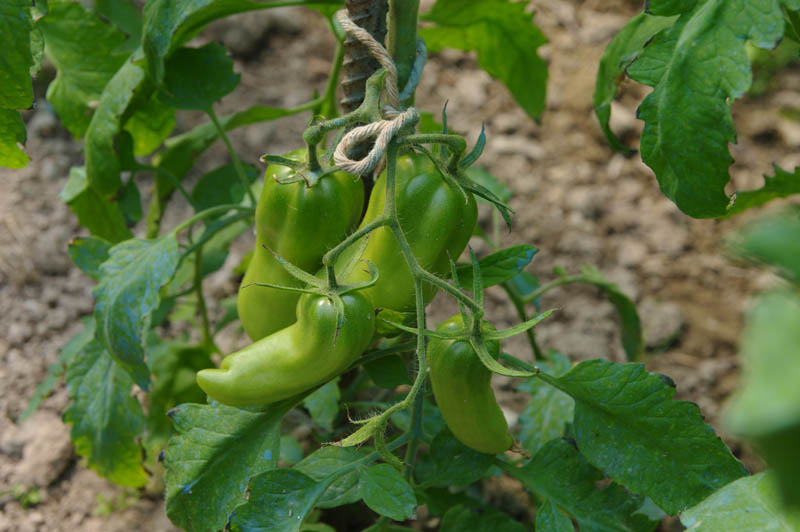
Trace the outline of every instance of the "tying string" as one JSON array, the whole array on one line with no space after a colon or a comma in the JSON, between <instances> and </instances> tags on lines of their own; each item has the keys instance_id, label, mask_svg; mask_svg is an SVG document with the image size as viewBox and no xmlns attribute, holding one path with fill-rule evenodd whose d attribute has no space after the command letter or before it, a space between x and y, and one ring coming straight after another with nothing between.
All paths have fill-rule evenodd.
<instances>
[{"instance_id":1,"label":"tying string","mask_svg":"<svg viewBox=\"0 0 800 532\"><path fill-rule=\"evenodd\" d=\"M382 44L377 41L365 30L356 24L349 17L344 8L336 13L336 19L346 33L360 42L372 55L386 71L385 82L385 92L387 103L380 109L386 119L355 128L344 135L334 151L334 163L340 169L356 175L363 175L375 169L381 161L392 138L400 131L417 123L420 115L413 107L401 112L400 107L401 96L397 84L397 69L391 57ZM403 97L407 100L417 83L427 54L423 43L419 39L417 48L418 52L412 71L412 78L403 90ZM353 146L374 137L375 141L368 154L361 160L352 160L348 154Z\"/></svg>"}]
</instances>

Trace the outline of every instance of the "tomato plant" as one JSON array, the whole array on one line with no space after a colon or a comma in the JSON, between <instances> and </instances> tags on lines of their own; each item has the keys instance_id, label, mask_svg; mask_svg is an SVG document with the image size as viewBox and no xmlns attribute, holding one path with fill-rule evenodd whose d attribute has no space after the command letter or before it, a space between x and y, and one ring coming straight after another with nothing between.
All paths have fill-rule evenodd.
<instances>
[{"instance_id":1,"label":"tomato plant","mask_svg":"<svg viewBox=\"0 0 800 532\"><path fill-rule=\"evenodd\" d=\"M64 373L70 403L64 415L76 450L97 473L123 486L143 488L157 459L163 464L167 516L185 530L332 530L328 522L338 506L369 517L365 530L576 530L652 532L667 515L698 531L800 530L798 470L800 314L800 228L796 209L748 226L729 241L735 255L774 267L785 280L755 301L741 344L746 363L741 386L725 411L725 427L757 444L770 470L751 475L710 427L695 404L674 399L675 383L645 369L641 326L632 300L591 265L571 275L559 267L545 284L526 269L539 250L526 244L501 249L499 229L512 226L511 192L477 163L488 141L483 132L463 136L414 102L428 54L447 47L476 52L481 69L502 82L529 118L538 119L545 109L547 64L537 53L545 38L523 3L510 0L437 0L422 14L418 0L256 2L248 0L148 0L142 10L134 1L0 0L4 58L0 65L0 164L17 169L26 164L24 120L18 110L33 105L32 76L47 58L57 71L46 96L69 133L84 142L84 165L73 169L61 195L88 234L71 242L69 252L76 266L96 281L94 310L50 374ZM770 49L784 38L800 41L797 2L651 0L610 42L599 64L593 107L611 148L632 154L610 127L611 103L624 76L653 89L638 108L644 127L639 150L665 195L690 217L724 218L800 192L800 171L779 169L758 189L726 194L735 130L729 105L752 85L749 48ZM218 117L216 103L235 90L241 78L222 44L194 40L207 24L233 14L290 5L310 9L331 29L335 42L326 89L292 108L256 106ZM554 288L577 283L593 285L606 295L619 316L625 364L598 359L577 362L540 344L534 330L554 312L539 309L540 297ZM264 179L255 161L243 160L227 132L309 111L308 126L291 144L305 147L284 156L266 154ZM224 267L232 242L254 227L257 240L238 293L225 301L228 312L218 320L208 312L206 278ZM522 517L493 507L481 493L482 479L507 474L532 494ZM518 426L509 423L490 386L493 373L515 379L527 405ZM486 306L486 288L501 288L520 321L507 329L495 329ZM189 177L199 157L219 139L231 161L192 181ZM253 342L232 354L220 353L217 333L238 320ZM458 305L459 315L429 329L428 306L436 293ZM524 333L530 352L507 353L501 349L507 339ZM208 120L172 134L187 110ZM288 429L296 415L308 420L312 433L298 436ZM56 386L53 377L40 386L26 415ZM154 184L145 216L139 191L144 178ZM180 211L176 191L192 211L176 223L164 213ZM196 328L189 337L171 336L171 324ZM472 237L485 253L467 247Z\"/></svg>"}]
</instances>

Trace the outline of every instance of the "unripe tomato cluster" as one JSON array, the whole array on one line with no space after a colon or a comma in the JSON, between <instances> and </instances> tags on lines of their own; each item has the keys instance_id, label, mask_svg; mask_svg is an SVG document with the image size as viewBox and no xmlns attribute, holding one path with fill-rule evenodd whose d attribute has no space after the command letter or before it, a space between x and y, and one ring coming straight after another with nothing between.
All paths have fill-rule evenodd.
<instances>
[{"instance_id":1,"label":"unripe tomato cluster","mask_svg":"<svg viewBox=\"0 0 800 532\"><path fill-rule=\"evenodd\" d=\"M334 266L337 282L349 286L370 280L365 261L375 264L380 275L374 285L341 296L339 311L328 296L297 293L251 283L298 287L302 284L283 268L272 252L310 273L321 270L323 256L356 228L363 210L364 187L356 177L340 171L326 174L311 187L302 182L281 185L277 179L291 174L288 167L269 165L256 212L256 248L241 285L237 303L241 323L254 343L224 358L220 368L203 370L196 375L199 386L213 399L232 406L265 405L295 396L327 382L344 371L375 341L375 308L408 311L415 307L414 278L391 229L383 225L355 242L340 254ZM441 277L449 271L450 258L457 258L465 248L477 222L477 208L473 197L444 180L427 156L411 154L398 157L395 184L397 219L419 266ZM434 341L430 341L431 377L437 402L454 435L466 444L482 452L494 453L508 450L512 441L489 384L489 374L467 342ZM386 200L386 172L377 179L360 227L383 217ZM423 291L425 305L433 298L436 288L426 282ZM460 315L441 325L445 331L461 325ZM295 159L305 157L304 149L287 154Z\"/></svg>"}]
</instances>

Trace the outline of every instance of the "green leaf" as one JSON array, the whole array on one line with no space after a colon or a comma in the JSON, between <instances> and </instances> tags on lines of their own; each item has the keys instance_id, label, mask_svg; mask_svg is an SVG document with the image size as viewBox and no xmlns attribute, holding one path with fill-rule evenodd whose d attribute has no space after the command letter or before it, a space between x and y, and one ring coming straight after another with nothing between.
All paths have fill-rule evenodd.
<instances>
[{"instance_id":1,"label":"green leaf","mask_svg":"<svg viewBox=\"0 0 800 532\"><path fill-rule=\"evenodd\" d=\"M470 51L477 51L479 64L485 71L505 84L519 104L533 118L538 118L545 106L547 67L545 61L536 54L536 50L547 41L544 35L532 22L532 15L526 12L524 3L501 0L473 0L466 10L461 0L438 0L429 12L420 17L436 25L419 30L429 50L435 52L447 47Z\"/></svg>"},{"instance_id":2,"label":"green leaf","mask_svg":"<svg viewBox=\"0 0 800 532\"><path fill-rule=\"evenodd\" d=\"M643 365L634 363L618 364L598 359L582 362L562 377L554 379L542 374L542 379L560 388L575 400L574 433L581 452L594 465L633 492L649 496L657 505L672 515L696 504L715 490L748 473L710 427L705 423L697 405L684 401L673 401L675 390L657 375L646 372Z\"/></svg>"},{"instance_id":3,"label":"green leaf","mask_svg":"<svg viewBox=\"0 0 800 532\"><path fill-rule=\"evenodd\" d=\"M513 192L497 179L498 178L483 168L472 166L465 171L468 177L473 181L477 183L493 193L501 202L508 202L513 195Z\"/></svg>"},{"instance_id":4,"label":"green leaf","mask_svg":"<svg viewBox=\"0 0 800 532\"><path fill-rule=\"evenodd\" d=\"M117 202L124 217L127 225L135 225L142 217L143 213L142 208L141 195L138 186L132 176L120 189Z\"/></svg>"},{"instance_id":5,"label":"green leaf","mask_svg":"<svg viewBox=\"0 0 800 532\"><path fill-rule=\"evenodd\" d=\"M32 3L28 0L3 0L0 4L0 48L3 52L0 56L0 109L26 109L31 107L33 103L33 88L31 78L31 70L34 64L34 60L31 50L31 33L34 28L30 10Z\"/></svg>"},{"instance_id":6,"label":"green leaf","mask_svg":"<svg viewBox=\"0 0 800 532\"><path fill-rule=\"evenodd\" d=\"M783 276L796 283L800 283L800 210L791 210L781 215L775 216L760 220L745 227L737 236L733 243L733 248L736 253L742 256L754 259L762 263L776 267Z\"/></svg>"},{"instance_id":7,"label":"green leaf","mask_svg":"<svg viewBox=\"0 0 800 532\"><path fill-rule=\"evenodd\" d=\"M336 532L336 530L330 526L324 523L310 523L306 524L304 523L301 527L301 532ZM390 530L386 532L391 532Z\"/></svg>"},{"instance_id":8,"label":"green leaf","mask_svg":"<svg viewBox=\"0 0 800 532\"><path fill-rule=\"evenodd\" d=\"M776 198L783 198L798 194L800 194L800 167L795 168L794 172L790 173L782 169L776 165L773 165L775 176L770 176L764 175L765 183L763 187L754 190L738 191L735 194L735 201L728 207L727 216L733 216L753 207L760 206Z\"/></svg>"},{"instance_id":9,"label":"green leaf","mask_svg":"<svg viewBox=\"0 0 800 532\"><path fill-rule=\"evenodd\" d=\"M582 532L652 532L658 523L637 512L642 502L642 497L629 495L623 488L614 483L601 488L599 484L604 478L602 472L592 467L576 449L564 440L559 439L548 442L524 467L518 467L508 464L502 464L501 468L513 477L521 481L525 487L570 513L576 520Z\"/></svg>"},{"instance_id":10,"label":"green leaf","mask_svg":"<svg viewBox=\"0 0 800 532\"><path fill-rule=\"evenodd\" d=\"M377 464L364 469L361 474L360 493L367 506L374 511L396 521L402 521L412 517L417 503L413 489L400 472L387 464Z\"/></svg>"},{"instance_id":11,"label":"green leaf","mask_svg":"<svg viewBox=\"0 0 800 532\"><path fill-rule=\"evenodd\" d=\"M459 505L449 509L443 517L439 532L493 532L497 531L510 532L528 532L530 528L514 520L506 514L487 506L472 509Z\"/></svg>"},{"instance_id":12,"label":"green leaf","mask_svg":"<svg viewBox=\"0 0 800 532\"><path fill-rule=\"evenodd\" d=\"M574 527L572 521L547 499L537 511L535 528L536 532L574 532Z\"/></svg>"},{"instance_id":13,"label":"green leaf","mask_svg":"<svg viewBox=\"0 0 800 532\"><path fill-rule=\"evenodd\" d=\"M79 237L73 239L68 246L68 254L75 265L82 271L90 277L96 280L100 278L100 265L107 260L112 244L102 238L94 237Z\"/></svg>"},{"instance_id":14,"label":"green leaf","mask_svg":"<svg viewBox=\"0 0 800 532\"><path fill-rule=\"evenodd\" d=\"M741 349L745 358L740 388L727 407L724 418L725 424L732 432L755 440L763 456L773 469L786 502L800 508L800 488L796 480L800 474L800 463L797 459L798 444L800 440L800 353L800 295L789 291L773 291L760 296L755 305L749 313L741 345Z\"/></svg>"},{"instance_id":15,"label":"green leaf","mask_svg":"<svg viewBox=\"0 0 800 532\"><path fill-rule=\"evenodd\" d=\"M349 447L326 446L319 449L295 465L293 468L320 482L332 475L337 475L340 470L363 457L363 452ZM356 502L361 499L359 486L360 476L358 469L354 469L341 475L329 486L317 505L321 508L331 508Z\"/></svg>"},{"instance_id":16,"label":"green leaf","mask_svg":"<svg viewBox=\"0 0 800 532\"><path fill-rule=\"evenodd\" d=\"M459 490L451 491L446 488L429 488L422 491L418 491L417 494L420 504L425 504L431 516L443 516L450 508L460 505L470 508L480 506L480 501L470 496L469 490Z\"/></svg>"},{"instance_id":17,"label":"green leaf","mask_svg":"<svg viewBox=\"0 0 800 532\"><path fill-rule=\"evenodd\" d=\"M500 284L511 279L521 272L532 260L538 249L526 244L522 244L504 249L482 258L479 262L480 270L484 287ZM473 282L473 269L472 264L457 264L457 270L458 278L463 286L471 286Z\"/></svg>"},{"instance_id":18,"label":"green leaf","mask_svg":"<svg viewBox=\"0 0 800 532\"><path fill-rule=\"evenodd\" d=\"M630 20L626 24L608 44L599 63L593 100L594 108L602 130L613 149L630 153L634 151L629 149L616 138L609 125L611 110L611 105L619 85L624 78L626 68L641 52L649 40L658 33L673 24L677 17L657 17L644 13L639 13Z\"/></svg>"},{"instance_id":19,"label":"green leaf","mask_svg":"<svg viewBox=\"0 0 800 532\"><path fill-rule=\"evenodd\" d=\"M52 4L47 16L39 21L46 41L46 54L57 70L57 75L48 87L47 98L55 109L65 127L79 140L86 133L94 110L107 84L128 58L130 51L119 50L120 45L126 40L126 36L114 27L104 22L94 13L85 9L77 2Z\"/></svg>"},{"instance_id":20,"label":"green leaf","mask_svg":"<svg viewBox=\"0 0 800 532\"><path fill-rule=\"evenodd\" d=\"M155 91L136 108L135 112L125 121L123 129L131 134L133 138L133 155L138 156L144 156L148 155L158 148L161 144L173 130L175 126L175 113L173 108L163 103L159 99Z\"/></svg>"},{"instance_id":21,"label":"green leaf","mask_svg":"<svg viewBox=\"0 0 800 532\"><path fill-rule=\"evenodd\" d=\"M148 478L142 466L142 451L136 441L140 436L144 426L144 415L138 401L131 393L133 381L125 370L116 363L99 340L93 338L75 355L66 371L67 391L72 402L64 415L65 423L72 424L71 437L76 453L87 458L89 467L95 470L101 475L120 485L136 487L144 485Z\"/></svg>"},{"instance_id":22,"label":"green leaf","mask_svg":"<svg viewBox=\"0 0 800 532\"><path fill-rule=\"evenodd\" d=\"M250 480L248 501L235 509L230 521L230 531L235 532L300 532L303 519L313 510L315 502L325 490L327 486L324 482L320 483L294 469L274 469L255 476Z\"/></svg>"},{"instance_id":23,"label":"green leaf","mask_svg":"<svg viewBox=\"0 0 800 532\"><path fill-rule=\"evenodd\" d=\"M93 293L96 297L95 316L97 323L97 339L108 349L110 354L129 372L139 386L146 391L149 387L150 373L144 361L145 354L143 347L144 333L149 327L150 315L158 306L160 298L159 290L172 278L180 256L175 236L170 234L155 240L130 239L115 246L110 250L109 259L100 266L100 280Z\"/></svg>"},{"instance_id":24,"label":"green leaf","mask_svg":"<svg viewBox=\"0 0 800 532\"><path fill-rule=\"evenodd\" d=\"M238 319L237 294L232 295L219 301L220 306L224 311L224 315L215 323L214 332L215 335L225 327Z\"/></svg>"},{"instance_id":25,"label":"green leaf","mask_svg":"<svg viewBox=\"0 0 800 532\"><path fill-rule=\"evenodd\" d=\"M408 369L404 360L399 355L388 355L364 365L365 369L375 384L384 389L394 389L399 386L406 384L411 384L408 374Z\"/></svg>"},{"instance_id":26,"label":"green leaf","mask_svg":"<svg viewBox=\"0 0 800 532\"><path fill-rule=\"evenodd\" d=\"M304 407L310 412L313 421L329 432L333 431L333 423L339 411L339 404L340 392L338 384L339 378L336 377L306 397L303 402Z\"/></svg>"},{"instance_id":27,"label":"green leaf","mask_svg":"<svg viewBox=\"0 0 800 532\"><path fill-rule=\"evenodd\" d=\"M570 396L539 379L534 378L522 381L517 385L517 389L529 393L531 397L519 417L520 430L519 437L524 447L533 455L549 441L564 436L567 425L572 422L574 415L574 401ZM551 364L539 364L540 369L556 377L563 375L572 367L568 358L555 352L551 357Z\"/></svg>"},{"instance_id":28,"label":"green leaf","mask_svg":"<svg viewBox=\"0 0 800 532\"><path fill-rule=\"evenodd\" d=\"M784 12L786 28L784 36L794 40L796 42L800 43L800 16L794 6L788 6L788 9Z\"/></svg>"},{"instance_id":29,"label":"green leaf","mask_svg":"<svg viewBox=\"0 0 800 532\"><path fill-rule=\"evenodd\" d=\"M601 289L615 309L620 320L621 334L621 341L628 360L637 361L641 359L644 343L640 321L634 303L627 295L623 293L617 285L606 279L596 267L589 265L581 265L582 282L587 282Z\"/></svg>"},{"instance_id":30,"label":"green leaf","mask_svg":"<svg viewBox=\"0 0 800 532\"><path fill-rule=\"evenodd\" d=\"M90 318L83 318L84 328L73 336L60 351L59 359L51 365L48 369L44 379L38 385L26 408L17 420L18 424L22 423L32 414L36 411L44 399L47 398L54 389L59 379L67 367L71 365L72 361L86 346L94 337L95 331L95 322Z\"/></svg>"},{"instance_id":31,"label":"green leaf","mask_svg":"<svg viewBox=\"0 0 800 532\"><path fill-rule=\"evenodd\" d=\"M115 137L121 132L123 116L129 108L137 92L141 93L146 84L146 74L143 68L136 62L138 54L134 53L113 76L104 89L94 114L86 131L85 143L84 147L85 151L86 173L90 184L101 196L108 197L114 195L122 184L120 175L121 167L115 146Z\"/></svg>"},{"instance_id":32,"label":"green leaf","mask_svg":"<svg viewBox=\"0 0 800 532\"><path fill-rule=\"evenodd\" d=\"M178 109L193 110L210 110L215 103L234 90L239 83L240 75L233 72L233 60L228 56L224 47L216 42L211 42L200 48L183 47L175 51L166 62L166 70L159 94L160 100Z\"/></svg>"},{"instance_id":33,"label":"green leaf","mask_svg":"<svg viewBox=\"0 0 800 532\"><path fill-rule=\"evenodd\" d=\"M274 7L270 3L245 0L152 0L145 6L144 19L144 32L142 44L146 55L151 77L160 85L165 73L164 61L173 50L193 37L211 21L238 13ZM329 0L311 0L307 4L337 4L342 3ZM283 2L271 2L279 7Z\"/></svg>"},{"instance_id":34,"label":"green leaf","mask_svg":"<svg viewBox=\"0 0 800 532\"><path fill-rule=\"evenodd\" d=\"M252 411L230 407L216 403L209 405L183 404L170 411L176 433L170 440L163 454L163 462L166 469L166 513L172 522L188 531L222 530L225 526L230 512L237 506L245 502L245 494L251 477L275 468L279 456L280 420L297 402L296 397L267 406L263 411Z\"/></svg>"},{"instance_id":35,"label":"green leaf","mask_svg":"<svg viewBox=\"0 0 800 532\"><path fill-rule=\"evenodd\" d=\"M719 490L698 505L681 514L681 522L693 532L750 532L754 531L765 532L795 532L800 529L800 511L783 509L780 504L776 480L769 471L737 480Z\"/></svg>"},{"instance_id":36,"label":"green leaf","mask_svg":"<svg viewBox=\"0 0 800 532\"><path fill-rule=\"evenodd\" d=\"M22 147L26 141L27 137L25 125L19 112L12 109L0 109L0 166L15 169L25 167L30 159L27 154L23 151Z\"/></svg>"},{"instance_id":37,"label":"green leaf","mask_svg":"<svg viewBox=\"0 0 800 532\"><path fill-rule=\"evenodd\" d=\"M198 212L218 205L229 204L239 204L245 196L245 191L236 173L235 166L231 163L219 167L203 175L192 190L191 195ZM243 164L248 183L254 183L258 178L260 173L258 169L250 165Z\"/></svg>"},{"instance_id":38,"label":"green leaf","mask_svg":"<svg viewBox=\"0 0 800 532\"><path fill-rule=\"evenodd\" d=\"M509 285L522 297L526 297L536 291L540 287L540 283L537 277L527 272L521 272L521 273L512 278L508 281ZM533 302L538 312L540 309L540 302L538 297Z\"/></svg>"},{"instance_id":39,"label":"green leaf","mask_svg":"<svg viewBox=\"0 0 800 532\"><path fill-rule=\"evenodd\" d=\"M471 449L460 443L446 428L438 434L431 444L430 451L417 466L417 473L424 486L465 486L473 483L486 475L494 460L494 456Z\"/></svg>"},{"instance_id":40,"label":"green leaf","mask_svg":"<svg viewBox=\"0 0 800 532\"><path fill-rule=\"evenodd\" d=\"M139 46L141 40L142 28L142 18L136 5L130 0L95 0L94 10L110 21L129 37L122 47L123 49L131 52Z\"/></svg>"},{"instance_id":41,"label":"green leaf","mask_svg":"<svg viewBox=\"0 0 800 532\"><path fill-rule=\"evenodd\" d=\"M733 162L727 144L735 141L735 131L730 112L730 102L744 94L752 84L752 75L745 47L746 40L761 48L773 48L782 36L784 25L782 12L777 1L759 6L747 0L713 0L681 2L676 5L675 0L650 0L647 10L654 15L681 15L674 25L656 36L626 71L633 79L654 88L639 107L638 116L646 122L641 140L642 159L655 173L661 189L684 213L697 218L717 217L726 214L729 199L724 189L730 178L728 168Z\"/></svg>"},{"instance_id":42,"label":"green leaf","mask_svg":"<svg viewBox=\"0 0 800 532\"><path fill-rule=\"evenodd\" d=\"M131 238L132 234L128 228L125 219L118 203L107 200L100 196L89 184L84 167L72 167L70 171L69 179L60 194L61 198L77 216L81 225L89 230L91 234L108 241L114 243Z\"/></svg>"},{"instance_id":43,"label":"green leaf","mask_svg":"<svg viewBox=\"0 0 800 532\"><path fill-rule=\"evenodd\" d=\"M148 395L147 432L148 447L155 448L163 444L172 433L172 424L166 413L171 409L181 403L199 403L205 401L205 394L196 383L196 374L199 370L214 367L210 357L211 351L206 347L175 341L162 341L152 333L148 346L148 362L153 378L153 387Z\"/></svg>"}]
</instances>

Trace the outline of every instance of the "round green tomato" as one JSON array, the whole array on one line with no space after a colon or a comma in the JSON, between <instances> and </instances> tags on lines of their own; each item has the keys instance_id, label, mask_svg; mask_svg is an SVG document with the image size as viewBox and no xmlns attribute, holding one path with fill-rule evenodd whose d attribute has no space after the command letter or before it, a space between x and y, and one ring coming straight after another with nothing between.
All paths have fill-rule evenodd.
<instances>
[{"instance_id":1,"label":"round green tomato","mask_svg":"<svg viewBox=\"0 0 800 532\"><path fill-rule=\"evenodd\" d=\"M313 273L320 268L322 256L350 233L361 217L364 200L363 183L353 175L338 171L325 175L311 188L303 182L279 185L274 178L288 177L293 171L289 167L271 165L266 169L264 184L256 210L256 244L253 256L244 276L237 300L238 313L248 337L255 341L289 325L296 320L295 308L300 294L277 289L259 286L245 286L257 282L296 287L301 284L286 271L264 245L288 261L302 269ZM296 150L286 156L302 161L305 157L305 150Z\"/></svg>"},{"instance_id":2,"label":"round green tomato","mask_svg":"<svg viewBox=\"0 0 800 532\"><path fill-rule=\"evenodd\" d=\"M496 454L508 450L514 443L504 416L498 405L490 384L491 372L485 367L468 341L436 338L431 338L428 345L428 356L431 380L435 399L449 428L456 438L468 447L483 453ZM442 323L436 330L442 332L460 332L464 329L462 316L459 314ZM499 342L493 341L486 344L489 353L496 358L499 354Z\"/></svg>"},{"instance_id":3,"label":"round green tomato","mask_svg":"<svg viewBox=\"0 0 800 532\"><path fill-rule=\"evenodd\" d=\"M395 188L398 219L413 254L421 267L437 275L444 275L450 270L449 259L456 260L465 248L477 222L477 207L474 199L468 191L465 195L445 181L427 156L413 154L399 157L397 163ZM380 227L361 239L340 255L335 266L338 278L344 283L364 282L370 278L361 260L369 260L378 267L379 277L376 284L362 291L376 308L386 308L399 311L409 311L415 309L415 297L413 277L394 235L388 227ZM386 199L386 171L377 178L361 227L383 216ZM423 298L426 305L433 297L437 289L428 283L423 283Z\"/></svg>"},{"instance_id":4,"label":"round green tomato","mask_svg":"<svg viewBox=\"0 0 800 532\"><path fill-rule=\"evenodd\" d=\"M341 296L344 304L343 324L337 333L338 314L332 301L324 296L306 294L299 298L296 311L297 322L258 341L243 349L224 358L219 369L206 369L197 373L197 383L212 399L231 406L249 406L269 404L291 397L328 381L348 368L370 344L374 331L374 310L365 297L358 292Z\"/></svg>"}]
</instances>

